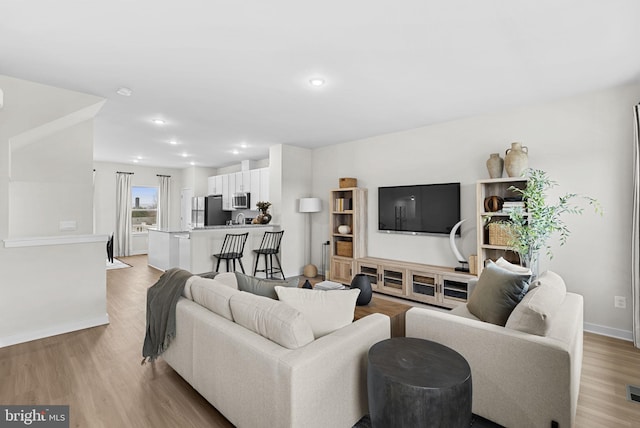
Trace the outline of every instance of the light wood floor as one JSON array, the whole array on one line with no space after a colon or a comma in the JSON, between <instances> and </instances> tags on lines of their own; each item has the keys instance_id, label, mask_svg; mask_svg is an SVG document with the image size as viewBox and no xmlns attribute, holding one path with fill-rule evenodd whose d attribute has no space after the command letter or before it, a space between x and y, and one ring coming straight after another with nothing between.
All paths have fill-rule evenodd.
<instances>
[{"instance_id":1,"label":"light wood floor","mask_svg":"<svg viewBox=\"0 0 640 428\"><path fill-rule=\"evenodd\" d=\"M230 423L193 389L162 360L144 366L140 365L145 323L146 289L154 283L162 273L146 266L146 256L136 256L121 259L134 267L107 271L107 288L109 325L66 334L0 349L0 404L70 404L71 427L231 427ZM627 342L587 333L585 337L585 353L576 427L594 428L613 427L640 427L640 404L626 401L626 387L628 383L640 386L640 351Z\"/></svg>"}]
</instances>

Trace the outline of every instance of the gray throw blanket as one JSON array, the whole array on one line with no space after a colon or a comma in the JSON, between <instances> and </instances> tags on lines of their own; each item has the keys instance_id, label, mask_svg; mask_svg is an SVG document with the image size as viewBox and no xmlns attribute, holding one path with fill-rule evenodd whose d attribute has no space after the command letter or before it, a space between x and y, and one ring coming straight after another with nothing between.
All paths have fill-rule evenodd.
<instances>
[{"instance_id":1,"label":"gray throw blanket","mask_svg":"<svg viewBox=\"0 0 640 428\"><path fill-rule=\"evenodd\" d=\"M181 295L187 280L193 275L189 271L177 268L173 268L166 271L159 279L156 283L147 290L146 324L146 331L142 353L143 357L142 364L153 361L168 348L173 337L175 337L176 327L176 305Z\"/></svg>"}]
</instances>

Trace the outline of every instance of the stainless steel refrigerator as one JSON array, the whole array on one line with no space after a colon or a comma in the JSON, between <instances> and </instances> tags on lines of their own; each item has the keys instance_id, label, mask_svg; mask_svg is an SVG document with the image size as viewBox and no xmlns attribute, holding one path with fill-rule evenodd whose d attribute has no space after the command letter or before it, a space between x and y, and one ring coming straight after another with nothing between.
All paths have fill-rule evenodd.
<instances>
[{"instance_id":1,"label":"stainless steel refrigerator","mask_svg":"<svg viewBox=\"0 0 640 428\"><path fill-rule=\"evenodd\" d=\"M226 221L231 219L231 211L223 211L222 206L222 195L210 195L204 198L204 225L207 226L220 225L224 225Z\"/></svg>"}]
</instances>

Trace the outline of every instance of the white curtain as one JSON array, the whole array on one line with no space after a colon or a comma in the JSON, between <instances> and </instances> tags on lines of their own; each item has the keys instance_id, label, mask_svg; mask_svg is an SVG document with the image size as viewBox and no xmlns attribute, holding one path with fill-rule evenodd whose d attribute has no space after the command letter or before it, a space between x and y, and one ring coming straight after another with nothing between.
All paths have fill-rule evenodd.
<instances>
[{"instance_id":1,"label":"white curtain","mask_svg":"<svg viewBox=\"0 0 640 428\"><path fill-rule=\"evenodd\" d=\"M632 304L633 318L633 335L635 347L640 348L640 103L634 107L634 173L633 178L634 182L632 232Z\"/></svg>"},{"instance_id":2,"label":"white curtain","mask_svg":"<svg viewBox=\"0 0 640 428\"><path fill-rule=\"evenodd\" d=\"M131 191L131 173L117 172L116 203L116 231L114 237L114 256L129 256L131 253L131 233L132 229L131 222L132 198Z\"/></svg>"},{"instance_id":3,"label":"white curtain","mask_svg":"<svg viewBox=\"0 0 640 428\"><path fill-rule=\"evenodd\" d=\"M169 176L158 175L159 181L158 203L157 212L157 222L158 228L163 229L168 229L169 225L169 206L170 191L171 177Z\"/></svg>"}]
</instances>

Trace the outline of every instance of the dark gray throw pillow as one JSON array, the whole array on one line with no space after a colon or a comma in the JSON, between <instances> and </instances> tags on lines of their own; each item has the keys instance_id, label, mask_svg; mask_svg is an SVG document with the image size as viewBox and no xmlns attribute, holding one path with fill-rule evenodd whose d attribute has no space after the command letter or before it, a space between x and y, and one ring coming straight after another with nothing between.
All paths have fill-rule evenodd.
<instances>
[{"instance_id":1,"label":"dark gray throw pillow","mask_svg":"<svg viewBox=\"0 0 640 428\"><path fill-rule=\"evenodd\" d=\"M509 316L517 304L522 300L528 289L531 276L530 274L516 273L500 267L490 260L479 277L477 284L467 304L468 311L480 319L480 320L502 326L505 325Z\"/></svg>"},{"instance_id":2,"label":"dark gray throw pillow","mask_svg":"<svg viewBox=\"0 0 640 428\"><path fill-rule=\"evenodd\" d=\"M237 272L235 272L239 290L262 296L268 297L275 300L279 300L277 294L275 291L275 286L292 287L298 287L299 280L296 276L287 280L274 280L254 277Z\"/></svg>"}]
</instances>

